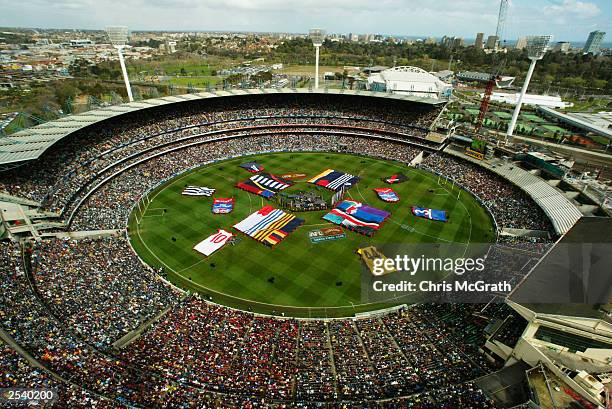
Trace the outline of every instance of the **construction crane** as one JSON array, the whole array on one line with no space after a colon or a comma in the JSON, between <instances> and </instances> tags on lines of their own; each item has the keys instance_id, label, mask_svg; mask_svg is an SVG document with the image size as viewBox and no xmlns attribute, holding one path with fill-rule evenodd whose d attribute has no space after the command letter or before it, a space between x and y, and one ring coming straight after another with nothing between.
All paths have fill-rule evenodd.
<instances>
[{"instance_id":1,"label":"construction crane","mask_svg":"<svg viewBox=\"0 0 612 409\"><path fill-rule=\"evenodd\" d=\"M502 68L505 62L504 58L498 64L497 53L497 49L499 42L504 35L505 26L507 15L509 0L500 0L500 4L495 39L496 40L494 45L491 74L486 86L479 110L479 115L476 123L475 130L476 138L483 125L486 114L488 111L491 95L494 88L499 80L501 79L500 74Z\"/></svg>"}]
</instances>

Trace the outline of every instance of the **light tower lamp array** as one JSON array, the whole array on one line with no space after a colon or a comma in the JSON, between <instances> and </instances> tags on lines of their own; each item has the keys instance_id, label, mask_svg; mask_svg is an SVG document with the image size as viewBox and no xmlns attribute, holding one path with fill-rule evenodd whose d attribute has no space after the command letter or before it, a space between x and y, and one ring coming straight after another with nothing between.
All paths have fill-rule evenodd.
<instances>
[{"instance_id":1,"label":"light tower lamp array","mask_svg":"<svg viewBox=\"0 0 612 409\"><path fill-rule=\"evenodd\" d=\"M506 135L506 142L512 141L513 132L516 125L517 119L521 108L522 102L526 93L537 61L543 58L544 55L552 38L549 34L544 36L531 36L527 38L527 44L526 46L528 57L531 61L528 71L516 104Z\"/></svg>"},{"instance_id":2,"label":"light tower lamp array","mask_svg":"<svg viewBox=\"0 0 612 409\"><path fill-rule=\"evenodd\" d=\"M126 45L128 37L128 27L122 26L111 26L106 28L107 34L112 45L117 49L121 68L128 96L129 102L133 102L134 101L133 97L126 67L123 55L122 50Z\"/></svg>"},{"instance_id":3,"label":"light tower lamp array","mask_svg":"<svg viewBox=\"0 0 612 409\"><path fill-rule=\"evenodd\" d=\"M325 39L325 30L321 29L310 29L309 36L315 48L315 89L318 89L319 81L319 52L322 45Z\"/></svg>"}]
</instances>

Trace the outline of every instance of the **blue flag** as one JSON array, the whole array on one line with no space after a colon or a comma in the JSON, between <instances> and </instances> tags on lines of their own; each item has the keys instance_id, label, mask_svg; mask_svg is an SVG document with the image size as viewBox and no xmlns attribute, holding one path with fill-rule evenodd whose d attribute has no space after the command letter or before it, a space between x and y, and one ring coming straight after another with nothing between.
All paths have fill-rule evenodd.
<instances>
[{"instance_id":1,"label":"blue flag","mask_svg":"<svg viewBox=\"0 0 612 409\"><path fill-rule=\"evenodd\" d=\"M413 206L412 208L412 212L415 216L420 217L426 218L432 220L447 222L448 220L446 211L440 210L436 210L428 208L417 207Z\"/></svg>"}]
</instances>

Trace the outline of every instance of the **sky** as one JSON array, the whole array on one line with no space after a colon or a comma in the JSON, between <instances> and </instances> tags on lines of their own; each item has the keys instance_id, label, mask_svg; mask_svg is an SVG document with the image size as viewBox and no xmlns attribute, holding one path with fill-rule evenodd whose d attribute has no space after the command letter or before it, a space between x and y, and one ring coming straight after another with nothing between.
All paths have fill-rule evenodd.
<instances>
[{"instance_id":1,"label":"sky","mask_svg":"<svg viewBox=\"0 0 612 409\"><path fill-rule=\"evenodd\" d=\"M499 0L28 0L24 1L0 0L0 27L68 28L101 29L108 25L126 25L132 30L209 31L249 31L306 33L311 27L320 27L335 33L365 33L413 36L435 36L450 35L473 38L479 30L487 35L495 33ZM612 0L511 0L505 38L511 40L521 36L537 34L552 34L555 41L584 41L591 30L607 31L606 42L612 39Z\"/></svg>"}]
</instances>

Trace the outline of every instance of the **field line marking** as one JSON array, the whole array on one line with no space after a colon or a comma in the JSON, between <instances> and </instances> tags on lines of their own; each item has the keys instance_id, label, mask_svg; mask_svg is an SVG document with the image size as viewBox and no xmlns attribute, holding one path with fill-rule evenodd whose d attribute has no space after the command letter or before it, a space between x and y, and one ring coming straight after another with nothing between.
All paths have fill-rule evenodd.
<instances>
[{"instance_id":1,"label":"field line marking","mask_svg":"<svg viewBox=\"0 0 612 409\"><path fill-rule=\"evenodd\" d=\"M176 271L177 274L189 269L190 269L195 266L201 263L206 261L208 259L203 259L196 262L191 265L184 268L180 270Z\"/></svg>"},{"instance_id":2,"label":"field line marking","mask_svg":"<svg viewBox=\"0 0 612 409\"><path fill-rule=\"evenodd\" d=\"M142 217L163 217L165 214L163 210L165 210L163 208L159 208L151 209L147 208L143 214ZM151 212L153 214L147 214Z\"/></svg>"}]
</instances>

